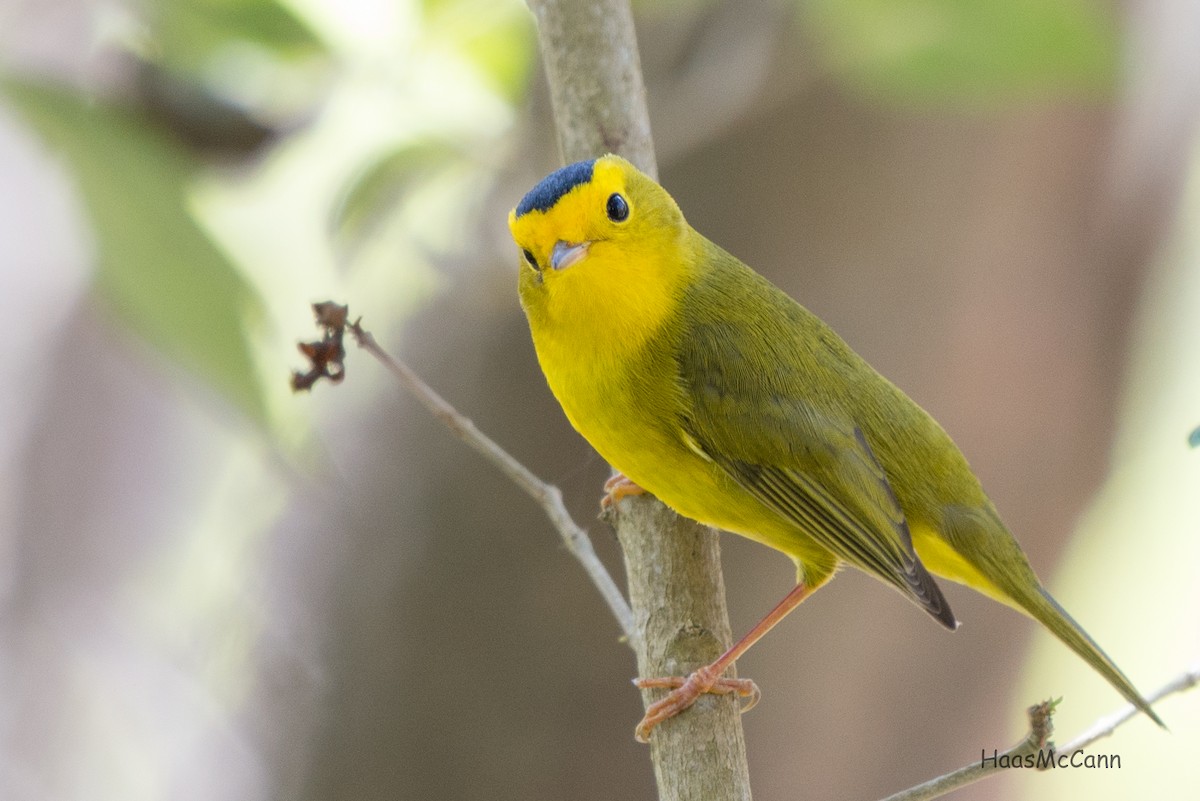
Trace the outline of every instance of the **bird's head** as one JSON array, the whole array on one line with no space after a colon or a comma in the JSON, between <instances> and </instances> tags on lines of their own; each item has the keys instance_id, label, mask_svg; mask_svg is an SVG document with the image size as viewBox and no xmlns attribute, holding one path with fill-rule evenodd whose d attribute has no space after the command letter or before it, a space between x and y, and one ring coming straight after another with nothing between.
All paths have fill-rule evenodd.
<instances>
[{"instance_id":1,"label":"bird's head","mask_svg":"<svg viewBox=\"0 0 1200 801\"><path fill-rule=\"evenodd\" d=\"M521 254L520 296L532 324L565 319L619 336L619 329L631 324L650 329L670 311L688 269L688 227L675 202L663 188L623 158L609 155L593 160L577 162L553 172L529 191L509 216L509 227Z\"/></svg>"}]
</instances>

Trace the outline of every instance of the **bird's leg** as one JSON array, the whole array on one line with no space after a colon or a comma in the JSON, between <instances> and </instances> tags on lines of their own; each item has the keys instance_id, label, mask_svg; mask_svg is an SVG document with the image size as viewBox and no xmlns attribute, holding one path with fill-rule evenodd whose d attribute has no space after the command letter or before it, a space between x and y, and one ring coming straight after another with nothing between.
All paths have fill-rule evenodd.
<instances>
[{"instance_id":1,"label":"bird's leg","mask_svg":"<svg viewBox=\"0 0 1200 801\"><path fill-rule=\"evenodd\" d=\"M622 473L618 473L606 481L604 485L605 494L602 498L601 503L602 509L607 509L617 504L622 499L627 496L645 494L646 490L629 479Z\"/></svg>"},{"instance_id":2,"label":"bird's leg","mask_svg":"<svg viewBox=\"0 0 1200 801\"><path fill-rule=\"evenodd\" d=\"M721 674L810 594L812 590L805 583L799 583L757 624L741 639L711 664L700 668L687 677L638 678L633 682L640 688L673 688L672 692L664 698L650 705L635 731L637 741L645 743L656 725L688 709L703 693L732 694L751 698L741 711L746 711L757 703L760 693L754 682L748 679L722 678Z\"/></svg>"}]
</instances>

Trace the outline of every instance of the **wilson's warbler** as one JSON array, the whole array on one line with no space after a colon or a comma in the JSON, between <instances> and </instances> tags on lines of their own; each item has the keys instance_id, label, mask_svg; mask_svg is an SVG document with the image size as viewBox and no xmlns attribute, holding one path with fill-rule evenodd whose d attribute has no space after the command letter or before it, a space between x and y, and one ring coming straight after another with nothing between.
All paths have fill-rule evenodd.
<instances>
[{"instance_id":1,"label":"wilson's warbler","mask_svg":"<svg viewBox=\"0 0 1200 801\"><path fill-rule=\"evenodd\" d=\"M639 680L642 687L674 687L666 698L650 706L636 733L644 741L655 724L687 708L702 692L758 693L750 682L719 677L736 658L846 562L888 583L950 630L958 624L932 573L971 587L1040 621L1140 710L1162 725L1154 711L1108 656L1044 589L958 448L928 413L872 368L823 322L747 266L691 228L668 192L624 159L610 155L562 167L535 186L509 215L510 230L523 256L518 289L545 379L573 425L622 476L610 483L611 497L646 490L686 517L754 539L790 555L797 565L799 585L756 628L718 660L688 677Z\"/></svg>"}]
</instances>

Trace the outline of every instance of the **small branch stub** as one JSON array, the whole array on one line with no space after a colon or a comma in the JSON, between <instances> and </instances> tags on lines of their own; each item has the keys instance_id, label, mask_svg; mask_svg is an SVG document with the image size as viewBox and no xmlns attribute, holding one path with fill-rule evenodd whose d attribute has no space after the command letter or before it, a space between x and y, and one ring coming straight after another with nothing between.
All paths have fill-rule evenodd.
<instances>
[{"instance_id":1,"label":"small branch stub","mask_svg":"<svg viewBox=\"0 0 1200 801\"><path fill-rule=\"evenodd\" d=\"M312 304L317 323L325 330L322 339L298 344L298 350L310 361L310 369L305 372L293 371L291 383L293 391L310 391L315 384L323 378L338 384L345 378L344 358L345 352L343 340L348 316L348 307L329 301Z\"/></svg>"}]
</instances>

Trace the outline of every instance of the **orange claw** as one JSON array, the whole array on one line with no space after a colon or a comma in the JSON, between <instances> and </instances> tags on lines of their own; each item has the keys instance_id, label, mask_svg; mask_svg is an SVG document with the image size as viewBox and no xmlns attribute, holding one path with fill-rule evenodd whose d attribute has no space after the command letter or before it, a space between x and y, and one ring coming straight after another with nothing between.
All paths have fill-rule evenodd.
<instances>
[{"instance_id":1,"label":"orange claw","mask_svg":"<svg viewBox=\"0 0 1200 801\"><path fill-rule=\"evenodd\" d=\"M605 494L601 500L601 509L607 509L617 504L625 497L635 495L645 494L647 491L629 479L623 473L618 473L607 480L604 485Z\"/></svg>"},{"instance_id":2,"label":"orange claw","mask_svg":"<svg viewBox=\"0 0 1200 801\"><path fill-rule=\"evenodd\" d=\"M801 581L771 611L740 640L731 647L714 662L697 670L685 679L677 677L638 679L634 682L639 688L674 688L667 697L649 706L644 717L635 730L635 738L645 744L655 726L687 709L704 693L733 694L750 699L743 708L744 713L759 701L760 691L753 681L746 679L721 678L721 674L811 593L813 589Z\"/></svg>"},{"instance_id":3,"label":"orange claw","mask_svg":"<svg viewBox=\"0 0 1200 801\"><path fill-rule=\"evenodd\" d=\"M707 693L722 695L732 694L750 700L740 709L743 713L755 706L761 697L761 692L753 680L718 677L716 669L717 664L702 667L686 677L637 678L633 683L641 689L656 688L674 688L669 695L649 706L644 717L635 729L635 737L639 742L647 743L653 729L660 723L684 711L694 704L700 695Z\"/></svg>"}]
</instances>

